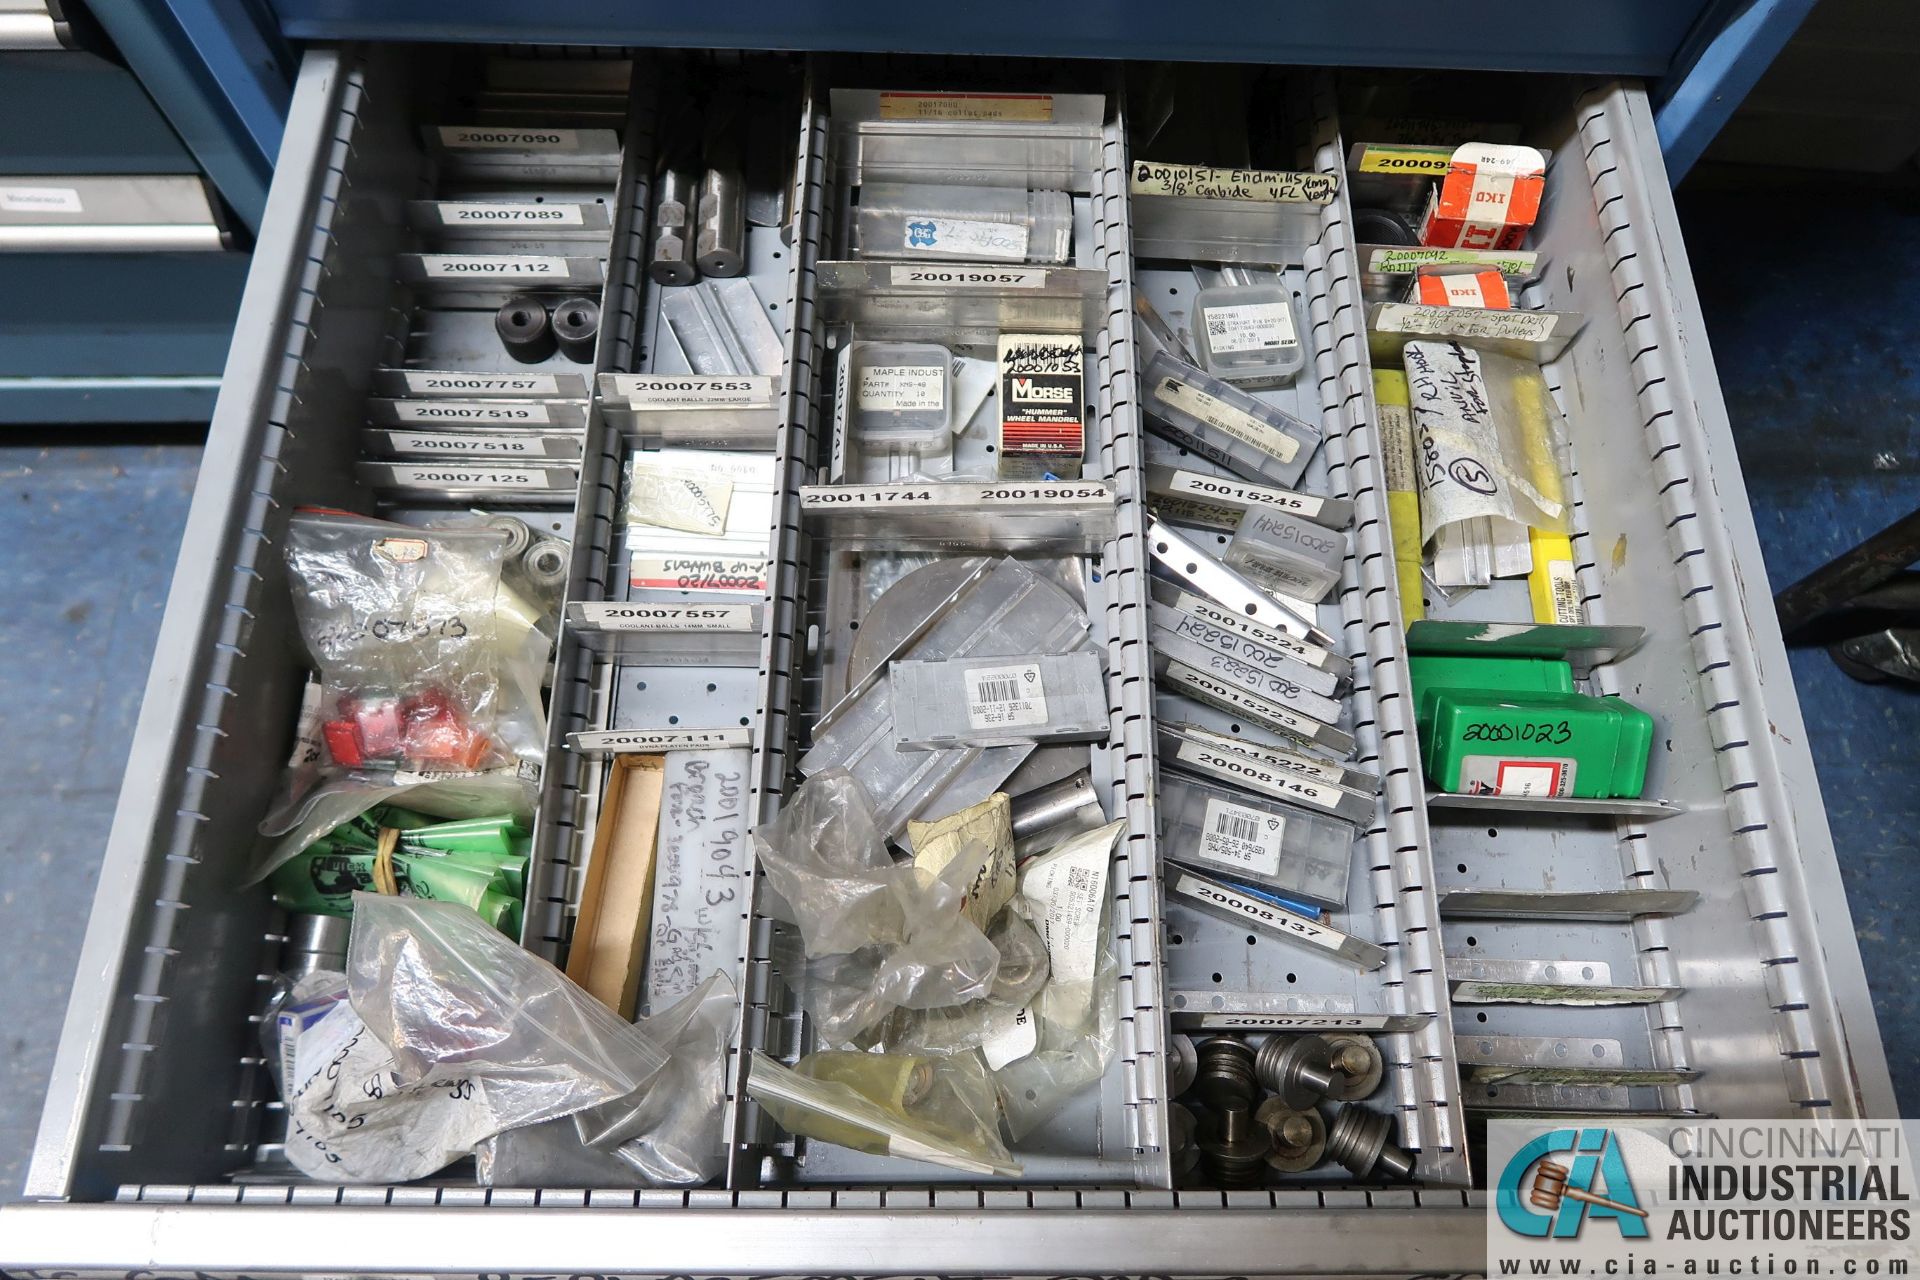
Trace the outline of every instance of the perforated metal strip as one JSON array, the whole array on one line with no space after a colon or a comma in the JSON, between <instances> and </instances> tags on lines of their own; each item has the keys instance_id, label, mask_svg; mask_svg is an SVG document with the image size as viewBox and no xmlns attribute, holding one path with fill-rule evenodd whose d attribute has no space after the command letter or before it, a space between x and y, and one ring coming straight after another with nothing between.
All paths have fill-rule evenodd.
<instances>
[{"instance_id":1,"label":"perforated metal strip","mask_svg":"<svg viewBox=\"0 0 1920 1280\"><path fill-rule=\"evenodd\" d=\"M787 788L806 648L806 601L811 553L800 519L798 489L810 481L819 447L813 393L821 337L816 327L815 286L826 186L827 117L809 79L798 133L791 218L791 257L784 359L787 420L776 451L777 521L773 534L761 658L761 706L755 718L751 778L754 811L762 823L774 817ZM730 1136L729 1187L749 1182L768 1123L744 1096L744 1073L749 1051L761 1047L778 1054L785 1022L784 995L770 963L772 924L758 909L762 881L752 849L748 850L749 901L754 905L742 958L742 1023L730 1074L726 1127Z\"/></svg>"},{"instance_id":2,"label":"perforated metal strip","mask_svg":"<svg viewBox=\"0 0 1920 1280\"><path fill-rule=\"evenodd\" d=\"M1403 1143L1419 1150L1422 1176L1432 1181L1465 1184L1469 1173L1439 929L1438 909L1402 622L1395 580L1359 278L1350 234L1350 200L1343 181L1339 198L1323 215L1322 234L1308 256L1311 323L1331 340L1316 335L1316 364L1328 428L1329 472L1337 489L1356 505L1351 554L1344 566L1340 592L1349 618L1344 639L1357 658L1355 692L1356 736L1382 775L1381 815L1365 837L1377 892L1379 941L1389 949L1389 985L1397 1012L1428 1015L1421 1028L1387 1040L1402 1050L1395 1085L1400 1099ZM1312 103L1316 171L1344 176L1344 158L1330 76L1316 76Z\"/></svg>"},{"instance_id":3,"label":"perforated metal strip","mask_svg":"<svg viewBox=\"0 0 1920 1280\"><path fill-rule=\"evenodd\" d=\"M1666 270L1649 201L1663 177L1648 173L1634 146L1629 91L1616 83L1586 95L1576 109L1579 138L1614 287L1652 475L1662 506L1725 798L1745 896L1766 978L1777 1044L1792 1099L1811 1113L1854 1112L1858 1105L1844 1079L1829 1081L1825 1061L1841 1045L1811 916L1795 909L1805 900L1784 785L1772 753L1755 747L1766 742L1766 714L1752 647L1737 619L1743 603L1727 535L1718 520L1696 518L1703 505L1716 503L1704 430L1694 405L1674 318L1660 274Z\"/></svg>"},{"instance_id":4,"label":"perforated metal strip","mask_svg":"<svg viewBox=\"0 0 1920 1280\"><path fill-rule=\"evenodd\" d=\"M593 726L605 703L604 664L580 644L563 618L558 636L541 797L531 853L522 938L524 947L556 963L566 942L571 873L587 859L599 803L601 762L574 754L566 747L567 734ZM625 130L624 152L602 309L610 342L603 344L598 371L630 369L643 297L642 262L652 182L656 106L653 76L637 75ZM619 433L606 424L594 376L576 500L567 600L598 600L609 598L623 449Z\"/></svg>"},{"instance_id":5,"label":"perforated metal strip","mask_svg":"<svg viewBox=\"0 0 1920 1280\"><path fill-rule=\"evenodd\" d=\"M1097 359L1102 446L1119 504L1117 537L1103 549L1101 572L1108 617L1107 678L1119 694L1112 725L1116 756L1112 773L1124 794L1114 796L1108 812L1124 812L1128 822L1119 864L1126 882L1115 886L1113 927L1119 974L1119 1053L1125 1075L1130 1142L1137 1154L1137 1178L1147 1186L1170 1186L1171 1174L1165 1150L1167 1085L1163 1043L1167 1031L1161 954L1162 914L1158 867L1152 661L1147 639L1148 558L1146 554L1142 427L1138 404L1138 361L1132 322L1132 268L1124 107L1119 107L1104 129L1101 173L1094 211L1099 254L1107 275L1107 315Z\"/></svg>"}]
</instances>

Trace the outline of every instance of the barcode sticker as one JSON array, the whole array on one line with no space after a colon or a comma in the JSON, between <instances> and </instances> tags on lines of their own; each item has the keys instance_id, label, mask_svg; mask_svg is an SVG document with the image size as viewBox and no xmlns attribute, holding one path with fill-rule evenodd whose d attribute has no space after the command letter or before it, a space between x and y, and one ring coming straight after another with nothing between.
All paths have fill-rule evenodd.
<instances>
[{"instance_id":1,"label":"barcode sticker","mask_svg":"<svg viewBox=\"0 0 1920 1280\"><path fill-rule=\"evenodd\" d=\"M907 217L904 222L903 248L910 252L932 256L955 255L1019 262L1026 258L1028 246L1028 230L1024 225L965 219L949 219L929 217Z\"/></svg>"},{"instance_id":2,"label":"barcode sticker","mask_svg":"<svg viewBox=\"0 0 1920 1280\"><path fill-rule=\"evenodd\" d=\"M875 365L860 369L858 399L860 409L868 411L919 412L939 412L945 408L945 370L937 365Z\"/></svg>"},{"instance_id":3,"label":"barcode sticker","mask_svg":"<svg viewBox=\"0 0 1920 1280\"><path fill-rule=\"evenodd\" d=\"M967 710L970 726L976 730L1013 728L1046 724L1048 717L1044 688L1038 663L1025 663L1020 665L973 669L966 672Z\"/></svg>"},{"instance_id":4,"label":"barcode sticker","mask_svg":"<svg viewBox=\"0 0 1920 1280\"><path fill-rule=\"evenodd\" d=\"M1210 797L1206 802L1197 856L1205 861L1247 874L1274 877L1279 871L1285 827L1284 817Z\"/></svg>"},{"instance_id":5,"label":"barcode sticker","mask_svg":"<svg viewBox=\"0 0 1920 1280\"><path fill-rule=\"evenodd\" d=\"M1296 347L1298 340L1290 306L1282 301L1207 308L1203 314L1209 349L1217 355L1253 351L1273 351Z\"/></svg>"}]
</instances>

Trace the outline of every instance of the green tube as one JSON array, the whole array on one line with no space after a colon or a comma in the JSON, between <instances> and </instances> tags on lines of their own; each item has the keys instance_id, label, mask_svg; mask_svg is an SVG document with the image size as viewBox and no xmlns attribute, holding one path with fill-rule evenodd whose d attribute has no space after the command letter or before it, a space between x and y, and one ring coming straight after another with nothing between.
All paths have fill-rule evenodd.
<instances>
[{"instance_id":1,"label":"green tube","mask_svg":"<svg viewBox=\"0 0 1920 1280\"><path fill-rule=\"evenodd\" d=\"M276 902L290 911L351 916L353 891L372 891L375 856L369 853L339 852L315 854L309 851L281 866L268 880ZM495 877L489 869L468 866L444 857L413 857L397 852L393 859L394 873L403 895L431 900L461 902L497 926L512 915L513 897L494 888Z\"/></svg>"},{"instance_id":2,"label":"green tube","mask_svg":"<svg viewBox=\"0 0 1920 1280\"><path fill-rule=\"evenodd\" d=\"M476 869L486 871L493 877L495 890L523 897L525 890L525 874L527 859L524 854L512 853L506 854L477 851L409 848L404 840L399 851L409 856L425 859L438 858Z\"/></svg>"},{"instance_id":3,"label":"green tube","mask_svg":"<svg viewBox=\"0 0 1920 1280\"><path fill-rule=\"evenodd\" d=\"M402 839L405 843L449 851L474 851L505 854L514 852L514 844L525 832L510 815L500 817L441 822L415 829L407 829Z\"/></svg>"}]
</instances>

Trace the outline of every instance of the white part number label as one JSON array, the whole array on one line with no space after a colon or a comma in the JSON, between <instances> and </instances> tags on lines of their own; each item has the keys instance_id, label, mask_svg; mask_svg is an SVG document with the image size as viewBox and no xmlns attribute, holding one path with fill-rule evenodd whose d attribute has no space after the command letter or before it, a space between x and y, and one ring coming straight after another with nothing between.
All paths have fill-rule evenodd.
<instances>
[{"instance_id":1,"label":"white part number label","mask_svg":"<svg viewBox=\"0 0 1920 1280\"><path fill-rule=\"evenodd\" d=\"M23 213L80 213L84 210L78 189L60 187L19 186L0 186L0 211Z\"/></svg>"},{"instance_id":2,"label":"white part number label","mask_svg":"<svg viewBox=\"0 0 1920 1280\"><path fill-rule=\"evenodd\" d=\"M1286 821L1281 816L1211 797L1206 801L1201 835L1197 853L1204 861L1253 875L1275 877L1279 872Z\"/></svg>"},{"instance_id":3,"label":"white part number label","mask_svg":"<svg viewBox=\"0 0 1920 1280\"><path fill-rule=\"evenodd\" d=\"M426 277L438 279L493 278L504 279L558 278L567 275L567 264L565 258L519 255L422 255L420 260Z\"/></svg>"},{"instance_id":4,"label":"white part number label","mask_svg":"<svg viewBox=\"0 0 1920 1280\"><path fill-rule=\"evenodd\" d=\"M494 423L545 425L552 421L547 406L542 403L514 404L492 404L445 401L403 401L393 401L393 413L400 421L440 423L451 422Z\"/></svg>"},{"instance_id":5,"label":"white part number label","mask_svg":"<svg viewBox=\"0 0 1920 1280\"><path fill-rule=\"evenodd\" d=\"M1029 230L1023 225L976 220L910 216L905 219L902 248L911 253L932 256L960 256L1019 262L1027 256Z\"/></svg>"},{"instance_id":6,"label":"white part number label","mask_svg":"<svg viewBox=\"0 0 1920 1280\"><path fill-rule=\"evenodd\" d=\"M1001 729L1043 725L1049 719L1039 664L1026 664L968 670L965 674L968 719L971 727L976 730Z\"/></svg>"},{"instance_id":7,"label":"white part number label","mask_svg":"<svg viewBox=\"0 0 1920 1280\"><path fill-rule=\"evenodd\" d=\"M860 370L858 394L859 406L863 411L938 412L945 408L944 370L936 366L875 365Z\"/></svg>"},{"instance_id":8,"label":"white part number label","mask_svg":"<svg viewBox=\"0 0 1920 1280\"><path fill-rule=\"evenodd\" d=\"M533 225L578 227L584 224L581 206L575 204L494 203L486 202L443 202L437 204L440 221L446 226L505 225Z\"/></svg>"},{"instance_id":9,"label":"white part number label","mask_svg":"<svg viewBox=\"0 0 1920 1280\"><path fill-rule=\"evenodd\" d=\"M571 129L518 129L453 126L443 126L438 130L442 145L452 149L479 150L571 151L578 150L580 145L578 131Z\"/></svg>"},{"instance_id":10,"label":"white part number label","mask_svg":"<svg viewBox=\"0 0 1920 1280\"><path fill-rule=\"evenodd\" d=\"M1215 354L1229 354L1250 351L1275 351L1295 347L1299 344L1290 306L1284 303L1271 302L1209 308L1205 313L1205 326L1209 347Z\"/></svg>"},{"instance_id":11,"label":"white part number label","mask_svg":"<svg viewBox=\"0 0 1920 1280\"><path fill-rule=\"evenodd\" d=\"M1004 288L1035 289L1045 286L1047 274L1045 268L1004 268L942 265L938 266L893 266L890 272L890 284L895 287L928 287L952 289L995 289Z\"/></svg>"},{"instance_id":12,"label":"white part number label","mask_svg":"<svg viewBox=\"0 0 1920 1280\"><path fill-rule=\"evenodd\" d=\"M409 370L404 373L404 384L409 391L421 394L484 394L546 396L558 395L555 378L549 374L498 374L447 372L430 372Z\"/></svg>"}]
</instances>

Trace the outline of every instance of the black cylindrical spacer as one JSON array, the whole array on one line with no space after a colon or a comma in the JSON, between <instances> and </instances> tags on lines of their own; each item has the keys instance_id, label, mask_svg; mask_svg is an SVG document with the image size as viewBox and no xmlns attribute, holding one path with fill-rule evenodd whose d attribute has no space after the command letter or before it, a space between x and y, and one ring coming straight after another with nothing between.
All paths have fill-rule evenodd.
<instances>
[{"instance_id":1,"label":"black cylindrical spacer","mask_svg":"<svg viewBox=\"0 0 1920 1280\"><path fill-rule=\"evenodd\" d=\"M550 357L556 349L556 339L546 306L537 298L522 295L512 297L496 312L495 323L496 332L510 357L520 363L537 363Z\"/></svg>"}]
</instances>

